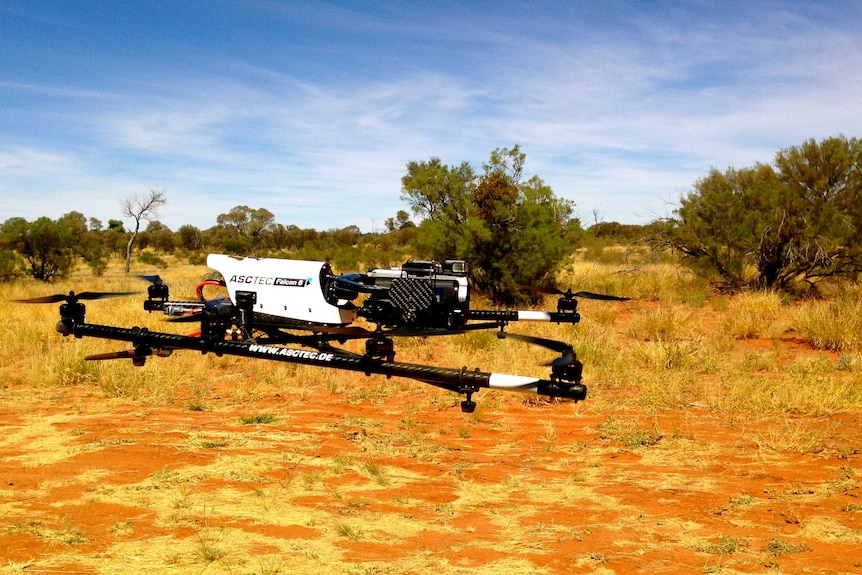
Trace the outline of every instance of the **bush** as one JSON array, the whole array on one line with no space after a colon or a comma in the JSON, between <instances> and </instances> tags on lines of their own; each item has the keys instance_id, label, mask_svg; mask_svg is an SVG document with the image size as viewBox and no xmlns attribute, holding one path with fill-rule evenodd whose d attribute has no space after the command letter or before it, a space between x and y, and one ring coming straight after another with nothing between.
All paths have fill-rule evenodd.
<instances>
[{"instance_id":1,"label":"bush","mask_svg":"<svg viewBox=\"0 0 862 575\"><path fill-rule=\"evenodd\" d=\"M90 260L86 263L91 269L93 274L98 277L101 277L107 269L108 263L106 260L100 257L95 258Z\"/></svg>"},{"instance_id":2,"label":"bush","mask_svg":"<svg viewBox=\"0 0 862 575\"><path fill-rule=\"evenodd\" d=\"M144 251L139 254L137 259L141 263L147 265L151 265L163 269L167 269L168 265L166 261L154 253L152 252Z\"/></svg>"},{"instance_id":3,"label":"bush","mask_svg":"<svg viewBox=\"0 0 862 575\"><path fill-rule=\"evenodd\" d=\"M653 240L658 244L681 252L687 262L705 274L713 274L727 287L735 289L748 287L794 291L800 282L812 286L824 278L838 276L856 277L862 268L862 142L841 137L816 142L810 139L801 146L779 151L772 166L758 164L752 168L730 169L724 172L713 169L707 176L695 183L694 191L682 198L675 217L666 221L666 228Z\"/></svg>"},{"instance_id":4,"label":"bush","mask_svg":"<svg viewBox=\"0 0 862 575\"><path fill-rule=\"evenodd\" d=\"M2 250L4 251L0 251L0 282L10 282L22 276L22 270L24 263L14 252Z\"/></svg>"}]
</instances>

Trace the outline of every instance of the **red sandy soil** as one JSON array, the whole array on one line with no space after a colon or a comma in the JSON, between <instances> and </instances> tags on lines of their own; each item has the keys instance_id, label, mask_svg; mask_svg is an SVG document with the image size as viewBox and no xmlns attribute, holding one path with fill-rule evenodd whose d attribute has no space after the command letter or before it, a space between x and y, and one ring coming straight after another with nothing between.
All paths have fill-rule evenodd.
<instances>
[{"instance_id":1,"label":"red sandy soil","mask_svg":"<svg viewBox=\"0 0 862 575\"><path fill-rule=\"evenodd\" d=\"M253 402L233 399L228 383L206 400L206 411L189 411L187 402L150 406L128 399L111 399L83 386L58 389L5 388L0 394L0 572L111 573L309 573L862 573L862 454L862 413L846 413L820 418L787 416L756 419L713 414L702 407L648 414L624 397L592 397L582 403L525 401L479 392L480 411L473 416L425 401L428 387L404 382L398 391L379 399L346 402L343 396L320 389L307 398L276 391ZM244 426L241 416L274 413L273 422ZM357 385L378 386L384 378L357 378ZM816 448L799 449L807 437L819 438Z\"/></svg>"}]
</instances>

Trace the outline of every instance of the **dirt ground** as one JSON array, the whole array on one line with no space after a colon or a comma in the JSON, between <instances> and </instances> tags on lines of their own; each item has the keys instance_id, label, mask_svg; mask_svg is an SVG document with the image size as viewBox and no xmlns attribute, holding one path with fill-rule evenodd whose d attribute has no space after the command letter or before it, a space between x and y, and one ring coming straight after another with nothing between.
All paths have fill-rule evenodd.
<instances>
[{"instance_id":1,"label":"dirt ground","mask_svg":"<svg viewBox=\"0 0 862 575\"><path fill-rule=\"evenodd\" d=\"M527 573L862 573L862 506L860 480L862 413L847 413L821 418L744 418L713 414L697 404L683 410L646 414L622 397L591 397L584 403L528 401L481 391L477 413L462 414L455 403L426 402L427 386L401 381L394 393L345 401L343 394L324 392L299 397L276 393L240 402L225 379L201 407L182 401L157 407L129 399L108 398L82 385L51 389L0 388L0 572L6 573ZM800 449L804 438L829 433L829 449ZM356 385L380 385L381 377L359 376Z\"/></svg>"}]
</instances>

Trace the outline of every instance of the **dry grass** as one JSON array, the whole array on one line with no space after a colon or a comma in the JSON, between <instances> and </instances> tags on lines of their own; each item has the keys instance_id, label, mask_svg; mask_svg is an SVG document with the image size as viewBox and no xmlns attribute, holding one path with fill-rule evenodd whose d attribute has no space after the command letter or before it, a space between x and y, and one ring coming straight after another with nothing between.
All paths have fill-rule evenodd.
<instances>
[{"instance_id":1,"label":"dry grass","mask_svg":"<svg viewBox=\"0 0 862 575\"><path fill-rule=\"evenodd\" d=\"M782 315L782 298L777 292L760 292L744 293L734 297L723 311L719 323L720 329L731 337L738 339L764 338L769 339L780 336L783 331L779 321Z\"/></svg>"},{"instance_id":2,"label":"dry grass","mask_svg":"<svg viewBox=\"0 0 862 575\"><path fill-rule=\"evenodd\" d=\"M798 308L794 320L794 325L801 335L811 342L816 348L846 352L859 351L862 346L862 290L858 286L841 292L835 299L826 301L821 300L805 302Z\"/></svg>"},{"instance_id":3,"label":"dry grass","mask_svg":"<svg viewBox=\"0 0 862 575\"><path fill-rule=\"evenodd\" d=\"M793 410L818 416L860 406L858 346L862 307L859 289L846 290L840 300L785 304L776 293L754 293L715 298L709 306L696 296L703 288L696 279L668 263L633 262L631 257L618 266L573 260L561 274L561 285L635 296L635 301L620 303L581 300L581 325L514 324L511 331L572 341L587 369L586 376L595 387L630 389L644 406L659 409L694 403L730 413L745 411L760 413ZM82 271L66 281L53 285L25 282L0 286L0 311L7 320L0 328L0 357L5 385L22 384L59 388L78 384L110 397L129 397L155 406L181 402L190 408L205 409L213 388L228 389L238 402L252 401L276 392L293 401L306 402L319 393L337 395L347 404L361 402L382 403L412 386L404 381L382 379L370 385L354 385L363 375L334 373L312 367L259 362L178 351L171 359L151 358L144 369L131 369L127 362L85 362L85 355L123 348L121 343L60 337L51 329L56 319L56 305L16 305L9 300L72 290L145 291L147 284L112 269L98 279ZM488 331L435 339L399 339L398 360L463 365L490 371L546 376L540 361L554 355L513 340L500 340ZM181 333L187 326L165 323L158 314L147 314L140 309L142 296L89 302L87 320L118 325L134 325ZM176 264L162 273L176 299L189 296L207 268ZM788 340L803 336L811 348L844 352L842 356L799 354ZM449 393L433 391L421 395L420 401L448 408L457 400ZM745 350L744 342L754 340L772 342L765 347ZM548 298L546 307L554 307L554 298ZM132 272L153 273L148 268ZM513 401L506 395L497 401Z\"/></svg>"}]
</instances>

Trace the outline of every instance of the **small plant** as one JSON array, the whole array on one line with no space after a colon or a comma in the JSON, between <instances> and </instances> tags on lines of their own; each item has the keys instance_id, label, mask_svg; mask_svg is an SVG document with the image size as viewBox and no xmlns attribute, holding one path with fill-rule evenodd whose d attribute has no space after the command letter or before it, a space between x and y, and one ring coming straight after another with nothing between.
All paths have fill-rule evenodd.
<instances>
[{"instance_id":1,"label":"small plant","mask_svg":"<svg viewBox=\"0 0 862 575\"><path fill-rule=\"evenodd\" d=\"M349 524L345 523L339 523L336 527L336 533L340 536L349 539L353 541L357 541L362 538L362 531L358 528L354 527Z\"/></svg>"},{"instance_id":2,"label":"small plant","mask_svg":"<svg viewBox=\"0 0 862 575\"><path fill-rule=\"evenodd\" d=\"M601 426L602 436L605 440L622 443L626 447L630 449L643 448L657 444L661 440L662 436L657 429L643 429L638 426L637 422L629 419L623 419L610 415Z\"/></svg>"},{"instance_id":3,"label":"small plant","mask_svg":"<svg viewBox=\"0 0 862 575\"><path fill-rule=\"evenodd\" d=\"M302 483L305 490L312 490L321 480L321 474L318 472L310 472L302 475Z\"/></svg>"},{"instance_id":4,"label":"small plant","mask_svg":"<svg viewBox=\"0 0 862 575\"><path fill-rule=\"evenodd\" d=\"M200 442L201 448L206 449L216 449L226 447L228 444L228 442L223 440L204 440Z\"/></svg>"},{"instance_id":5,"label":"small plant","mask_svg":"<svg viewBox=\"0 0 862 575\"><path fill-rule=\"evenodd\" d=\"M85 533L81 529L73 527L68 527L57 531L53 534L53 538L66 545L73 545L86 543L88 540Z\"/></svg>"},{"instance_id":6,"label":"small plant","mask_svg":"<svg viewBox=\"0 0 862 575\"><path fill-rule=\"evenodd\" d=\"M556 444L557 440L557 435L555 427L552 422L544 421L542 424L545 430L544 435L539 439L542 447L542 451L546 453L552 450Z\"/></svg>"},{"instance_id":7,"label":"small plant","mask_svg":"<svg viewBox=\"0 0 862 575\"><path fill-rule=\"evenodd\" d=\"M347 469L352 467L354 463L352 457L345 455L336 455L333 459L331 465L331 470L336 474L340 474Z\"/></svg>"},{"instance_id":8,"label":"small plant","mask_svg":"<svg viewBox=\"0 0 862 575\"><path fill-rule=\"evenodd\" d=\"M778 539L770 539L764 546L764 551L774 557L803 552L811 551L811 547L804 543L797 545Z\"/></svg>"},{"instance_id":9,"label":"small plant","mask_svg":"<svg viewBox=\"0 0 862 575\"><path fill-rule=\"evenodd\" d=\"M228 553L218 545L218 537L214 541L210 538L199 535L198 537L199 545L198 543L197 553L198 557L205 563L212 563L221 559Z\"/></svg>"},{"instance_id":10,"label":"small plant","mask_svg":"<svg viewBox=\"0 0 862 575\"><path fill-rule=\"evenodd\" d=\"M707 353L701 336L690 341L670 340L654 340L634 346L632 352L633 357L642 365L649 369L682 370L696 366L702 368L708 368Z\"/></svg>"},{"instance_id":11,"label":"small plant","mask_svg":"<svg viewBox=\"0 0 862 575\"><path fill-rule=\"evenodd\" d=\"M94 276L100 277L103 276L108 266L108 264L106 260L100 257L95 257L95 258L88 260L87 264L90 268Z\"/></svg>"},{"instance_id":12,"label":"small plant","mask_svg":"<svg viewBox=\"0 0 862 575\"><path fill-rule=\"evenodd\" d=\"M243 425L249 425L270 424L274 423L279 420L276 416L269 414L256 414L258 415L244 416L240 416L240 423Z\"/></svg>"},{"instance_id":13,"label":"small plant","mask_svg":"<svg viewBox=\"0 0 862 575\"><path fill-rule=\"evenodd\" d=\"M855 372L859 371L862 366L862 358L859 354L841 353L836 363L836 369L840 371Z\"/></svg>"},{"instance_id":14,"label":"small plant","mask_svg":"<svg viewBox=\"0 0 862 575\"><path fill-rule=\"evenodd\" d=\"M386 485L389 483L389 479L384 469L372 461L368 461L363 464L363 467L366 472L374 481L380 485Z\"/></svg>"},{"instance_id":15,"label":"small plant","mask_svg":"<svg viewBox=\"0 0 862 575\"><path fill-rule=\"evenodd\" d=\"M750 506L756 501L755 497L749 494L743 494L739 496L731 499L731 506L736 507Z\"/></svg>"},{"instance_id":16,"label":"small plant","mask_svg":"<svg viewBox=\"0 0 862 575\"><path fill-rule=\"evenodd\" d=\"M739 550L743 545L736 538L728 536L722 536L717 543L705 545L700 548L701 551L709 554L722 555L732 554Z\"/></svg>"},{"instance_id":17,"label":"small plant","mask_svg":"<svg viewBox=\"0 0 862 575\"><path fill-rule=\"evenodd\" d=\"M122 521L116 523L109 528L110 532L118 536L125 536L130 535L134 532L135 528L132 524L126 521Z\"/></svg>"}]
</instances>

